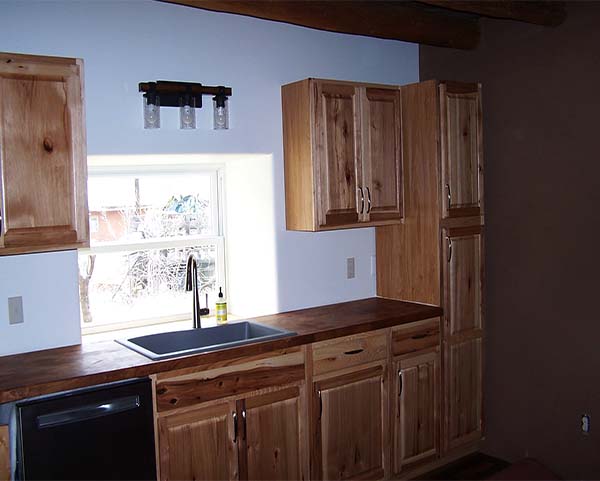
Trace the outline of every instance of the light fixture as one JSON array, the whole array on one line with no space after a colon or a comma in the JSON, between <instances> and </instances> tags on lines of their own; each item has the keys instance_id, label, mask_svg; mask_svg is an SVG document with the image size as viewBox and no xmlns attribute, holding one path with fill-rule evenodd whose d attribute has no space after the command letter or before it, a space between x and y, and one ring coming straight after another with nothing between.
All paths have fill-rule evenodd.
<instances>
[{"instance_id":1,"label":"light fixture","mask_svg":"<svg viewBox=\"0 0 600 481\"><path fill-rule=\"evenodd\" d=\"M144 129L155 129L160 127L160 107L178 107L180 112L180 128L185 130L196 129L196 109L202 107L202 95L212 95L214 106L213 125L214 129L229 129L228 99L232 94L232 88L221 86L204 86L199 83L164 81L139 83L139 91L143 92L144 104Z\"/></svg>"},{"instance_id":2,"label":"light fixture","mask_svg":"<svg viewBox=\"0 0 600 481\"><path fill-rule=\"evenodd\" d=\"M214 130L225 130L229 128L229 123L228 98L225 92L225 87L219 87L219 92L213 99L213 126Z\"/></svg>"}]
</instances>

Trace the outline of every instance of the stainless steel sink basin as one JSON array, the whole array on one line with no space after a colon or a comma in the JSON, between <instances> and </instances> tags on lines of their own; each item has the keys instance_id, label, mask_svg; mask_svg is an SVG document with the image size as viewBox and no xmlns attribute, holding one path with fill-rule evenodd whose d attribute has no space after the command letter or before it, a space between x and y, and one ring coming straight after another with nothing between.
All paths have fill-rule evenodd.
<instances>
[{"instance_id":1,"label":"stainless steel sink basin","mask_svg":"<svg viewBox=\"0 0 600 481\"><path fill-rule=\"evenodd\" d=\"M295 335L295 332L263 325L255 322L243 321L214 327L162 333L115 341L153 360L159 360L187 355L224 349L241 345Z\"/></svg>"}]
</instances>

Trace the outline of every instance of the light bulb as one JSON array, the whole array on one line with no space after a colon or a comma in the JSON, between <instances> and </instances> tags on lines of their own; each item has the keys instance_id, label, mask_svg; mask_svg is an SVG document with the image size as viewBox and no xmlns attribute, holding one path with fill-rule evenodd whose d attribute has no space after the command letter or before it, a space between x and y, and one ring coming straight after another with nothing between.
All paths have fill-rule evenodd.
<instances>
[{"instance_id":1,"label":"light bulb","mask_svg":"<svg viewBox=\"0 0 600 481\"><path fill-rule=\"evenodd\" d=\"M146 97L143 97L144 129L156 129L160 128L160 104L159 97L155 96L151 104Z\"/></svg>"},{"instance_id":2,"label":"light bulb","mask_svg":"<svg viewBox=\"0 0 600 481\"><path fill-rule=\"evenodd\" d=\"M196 121L195 108L191 105L185 104L180 107L180 128L185 130L190 129L196 129Z\"/></svg>"},{"instance_id":3,"label":"light bulb","mask_svg":"<svg viewBox=\"0 0 600 481\"><path fill-rule=\"evenodd\" d=\"M214 113L213 120L214 120L213 127L216 130L224 130L229 128L229 122L228 105L225 97L225 100L213 100L213 109Z\"/></svg>"}]
</instances>

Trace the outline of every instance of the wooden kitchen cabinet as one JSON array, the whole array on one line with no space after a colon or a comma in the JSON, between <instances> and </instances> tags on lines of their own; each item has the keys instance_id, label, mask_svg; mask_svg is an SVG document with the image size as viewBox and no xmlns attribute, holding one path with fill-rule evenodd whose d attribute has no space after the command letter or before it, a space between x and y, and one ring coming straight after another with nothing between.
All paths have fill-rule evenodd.
<instances>
[{"instance_id":1,"label":"wooden kitchen cabinet","mask_svg":"<svg viewBox=\"0 0 600 481\"><path fill-rule=\"evenodd\" d=\"M315 439L316 446L314 464L316 471L315 479L337 480L348 479L380 479L384 477L384 448L385 444L384 433L387 425L385 417L387 403L385 398L384 381L385 370L382 365L337 376L315 383L314 401L318 406Z\"/></svg>"},{"instance_id":2,"label":"wooden kitchen cabinet","mask_svg":"<svg viewBox=\"0 0 600 481\"><path fill-rule=\"evenodd\" d=\"M225 402L220 404L175 414L163 417L158 420L158 426L160 442L159 448L161 480L233 480L238 479L238 455L235 422L236 411L235 402Z\"/></svg>"},{"instance_id":3,"label":"wooden kitchen cabinet","mask_svg":"<svg viewBox=\"0 0 600 481\"><path fill-rule=\"evenodd\" d=\"M286 194L286 220L288 229L313 231L387 224L400 222L402 218L402 175L400 133L400 93L398 87L327 80L308 79L282 86L283 127Z\"/></svg>"},{"instance_id":4,"label":"wooden kitchen cabinet","mask_svg":"<svg viewBox=\"0 0 600 481\"><path fill-rule=\"evenodd\" d=\"M87 197L87 168L83 94L83 61L78 59L0 53L0 255L83 247L89 245Z\"/></svg>"},{"instance_id":5,"label":"wooden kitchen cabinet","mask_svg":"<svg viewBox=\"0 0 600 481\"><path fill-rule=\"evenodd\" d=\"M299 347L277 355L265 356L245 363L243 359L208 369L186 369L157 375L155 386L158 432L160 479L168 481L179 479L212 480L218 479L251 480L307 479L308 465L308 453L305 419L306 401L304 383L305 370L303 353Z\"/></svg>"},{"instance_id":6,"label":"wooden kitchen cabinet","mask_svg":"<svg viewBox=\"0 0 600 481\"><path fill-rule=\"evenodd\" d=\"M440 305L444 310L441 350L443 365L440 428L441 435L440 450L443 455L458 448L475 450L482 435L481 383L484 325L483 293L484 271L483 235L484 229L481 85L472 83L442 82L431 80L401 87L404 185L404 221L402 225L380 227L376 230L377 273L377 294L383 297Z\"/></svg>"},{"instance_id":7,"label":"wooden kitchen cabinet","mask_svg":"<svg viewBox=\"0 0 600 481\"><path fill-rule=\"evenodd\" d=\"M411 468L418 463L423 463L436 458L439 454L439 411L440 389L441 385L439 351L414 355L394 362L395 386L393 391L395 396L394 403L394 416L393 451L394 474L398 475Z\"/></svg>"},{"instance_id":8,"label":"wooden kitchen cabinet","mask_svg":"<svg viewBox=\"0 0 600 481\"><path fill-rule=\"evenodd\" d=\"M481 111L481 90L478 85L453 82L440 83L439 89L440 105L440 118L442 183L445 191L446 200L443 204L443 217L454 217L477 216L482 214L483 204L482 126Z\"/></svg>"},{"instance_id":9,"label":"wooden kitchen cabinet","mask_svg":"<svg viewBox=\"0 0 600 481\"><path fill-rule=\"evenodd\" d=\"M284 389L279 389L269 393L249 397L243 401L241 414L244 424L240 449L241 479L258 480L296 480L305 479L304 466L304 453L303 444L305 437L304 415L302 411L304 404L304 389L298 385Z\"/></svg>"},{"instance_id":10,"label":"wooden kitchen cabinet","mask_svg":"<svg viewBox=\"0 0 600 481\"><path fill-rule=\"evenodd\" d=\"M312 370L313 380L312 405L312 479L382 479L387 472L386 463L389 453L388 405L387 373L390 350L387 332L377 331L315 343L312 347Z\"/></svg>"}]
</instances>

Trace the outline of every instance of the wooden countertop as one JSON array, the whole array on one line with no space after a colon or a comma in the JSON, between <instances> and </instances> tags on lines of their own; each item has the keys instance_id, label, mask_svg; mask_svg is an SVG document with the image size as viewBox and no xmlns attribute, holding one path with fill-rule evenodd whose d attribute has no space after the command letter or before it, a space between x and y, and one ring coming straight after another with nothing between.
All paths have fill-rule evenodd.
<instances>
[{"instance_id":1,"label":"wooden countertop","mask_svg":"<svg viewBox=\"0 0 600 481\"><path fill-rule=\"evenodd\" d=\"M296 346L440 316L442 308L375 297L371 298L259 317L254 319L258 322L283 328L296 332L296 336L246 345L222 350L159 361L153 361L113 341L105 341L15 355L0 357L0 403L8 402L45 394L158 373L182 368L207 365L212 363Z\"/></svg>"}]
</instances>

